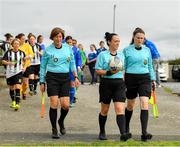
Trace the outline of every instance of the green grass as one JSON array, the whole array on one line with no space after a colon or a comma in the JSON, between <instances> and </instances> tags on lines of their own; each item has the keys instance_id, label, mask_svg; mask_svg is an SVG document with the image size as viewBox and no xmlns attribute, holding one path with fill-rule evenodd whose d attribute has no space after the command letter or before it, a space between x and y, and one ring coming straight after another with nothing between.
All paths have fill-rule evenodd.
<instances>
[{"instance_id":1,"label":"green grass","mask_svg":"<svg viewBox=\"0 0 180 147\"><path fill-rule=\"evenodd\" d=\"M125 142L109 141L99 141L87 143L88 142L78 142L64 143L66 142L58 143L41 143L27 144L29 143L25 144L2 144L2 146L180 146L180 141L153 141L145 142L129 140L130 141Z\"/></svg>"},{"instance_id":2,"label":"green grass","mask_svg":"<svg viewBox=\"0 0 180 147\"><path fill-rule=\"evenodd\" d=\"M180 93L173 93L172 89L168 88L169 87L164 87L164 91L171 94L175 95L180 96Z\"/></svg>"},{"instance_id":3,"label":"green grass","mask_svg":"<svg viewBox=\"0 0 180 147\"><path fill-rule=\"evenodd\" d=\"M168 93L172 93L172 89L168 88L169 87L164 87L164 90Z\"/></svg>"}]
</instances>

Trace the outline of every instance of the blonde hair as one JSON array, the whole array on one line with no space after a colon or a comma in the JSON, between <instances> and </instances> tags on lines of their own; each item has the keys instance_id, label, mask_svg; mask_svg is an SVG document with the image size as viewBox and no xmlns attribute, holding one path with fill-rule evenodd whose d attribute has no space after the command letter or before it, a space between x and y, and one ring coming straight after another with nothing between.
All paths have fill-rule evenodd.
<instances>
[{"instance_id":1,"label":"blonde hair","mask_svg":"<svg viewBox=\"0 0 180 147\"><path fill-rule=\"evenodd\" d=\"M78 47L79 49L84 50L84 48L82 44L78 44ZM81 47L82 48L80 48L80 47Z\"/></svg>"},{"instance_id":2,"label":"blonde hair","mask_svg":"<svg viewBox=\"0 0 180 147\"><path fill-rule=\"evenodd\" d=\"M16 38L12 40L11 44L13 47L13 45L15 41L19 42L20 45L20 40L17 38Z\"/></svg>"}]
</instances>

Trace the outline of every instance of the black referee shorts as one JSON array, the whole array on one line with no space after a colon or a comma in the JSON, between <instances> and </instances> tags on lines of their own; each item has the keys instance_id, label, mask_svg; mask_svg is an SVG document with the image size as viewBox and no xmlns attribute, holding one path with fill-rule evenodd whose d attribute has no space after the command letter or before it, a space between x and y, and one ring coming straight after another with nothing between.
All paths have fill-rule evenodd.
<instances>
[{"instance_id":1,"label":"black referee shorts","mask_svg":"<svg viewBox=\"0 0 180 147\"><path fill-rule=\"evenodd\" d=\"M123 79L115 79L101 78L99 89L99 91L100 97L99 102L101 102L105 104L110 104L112 98L113 102L125 102L126 99L125 90L126 89L125 84Z\"/></svg>"},{"instance_id":2,"label":"black referee shorts","mask_svg":"<svg viewBox=\"0 0 180 147\"><path fill-rule=\"evenodd\" d=\"M48 97L52 96L65 97L69 97L70 85L70 78L69 73L57 73L47 72L46 76L47 90Z\"/></svg>"},{"instance_id":3,"label":"black referee shorts","mask_svg":"<svg viewBox=\"0 0 180 147\"><path fill-rule=\"evenodd\" d=\"M10 86L17 84L21 84L22 82L22 72L19 73L11 77L6 79L7 85L11 85Z\"/></svg>"},{"instance_id":4,"label":"black referee shorts","mask_svg":"<svg viewBox=\"0 0 180 147\"><path fill-rule=\"evenodd\" d=\"M139 96L143 96L150 97L151 95L151 81L149 73L147 74L130 74L126 73L125 76L125 82L127 89L126 93L127 99L133 99L137 97L139 94Z\"/></svg>"}]
</instances>

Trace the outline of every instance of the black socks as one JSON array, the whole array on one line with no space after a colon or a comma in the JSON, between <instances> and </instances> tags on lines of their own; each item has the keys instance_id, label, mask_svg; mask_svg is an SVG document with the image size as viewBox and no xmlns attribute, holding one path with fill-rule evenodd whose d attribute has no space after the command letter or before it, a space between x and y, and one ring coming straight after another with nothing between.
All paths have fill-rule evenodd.
<instances>
[{"instance_id":1,"label":"black socks","mask_svg":"<svg viewBox=\"0 0 180 147\"><path fill-rule=\"evenodd\" d=\"M49 116L51 124L53 129L57 129L56 123L57 119L57 109L51 108L50 106L49 112Z\"/></svg>"},{"instance_id":2,"label":"black socks","mask_svg":"<svg viewBox=\"0 0 180 147\"><path fill-rule=\"evenodd\" d=\"M126 133L129 133L130 129L129 131L129 125L132 115L133 111L126 110L128 109L126 107L125 111L125 115L126 121L125 120L126 124Z\"/></svg>"},{"instance_id":3,"label":"black socks","mask_svg":"<svg viewBox=\"0 0 180 147\"><path fill-rule=\"evenodd\" d=\"M15 99L15 95L14 90L10 90L9 93L12 101L16 100Z\"/></svg>"},{"instance_id":4,"label":"black socks","mask_svg":"<svg viewBox=\"0 0 180 147\"><path fill-rule=\"evenodd\" d=\"M107 116L102 116L99 112L99 123L100 131L101 133L105 133L105 125L107 118Z\"/></svg>"},{"instance_id":5,"label":"black socks","mask_svg":"<svg viewBox=\"0 0 180 147\"><path fill-rule=\"evenodd\" d=\"M125 115L123 114L119 115L116 116L116 121L120 131L121 135L124 134L125 134Z\"/></svg>"},{"instance_id":6,"label":"black socks","mask_svg":"<svg viewBox=\"0 0 180 147\"><path fill-rule=\"evenodd\" d=\"M15 89L16 94L15 95L16 104L19 104L20 102L20 89Z\"/></svg>"},{"instance_id":7,"label":"black socks","mask_svg":"<svg viewBox=\"0 0 180 147\"><path fill-rule=\"evenodd\" d=\"M20 89L14 89L16 90L11 90L9 91L11 99L13 100L11 101L16 101L16 104L19 104L20 102Z\"/></svg>"},{"instance_id":8,"label":"black socks","mask_svg":"<svg viewBox=\"0 0 180 147\"><path fill-rule=\"evenodd\" d=\"M33 79L29 79L29 87L30 91L33 91L34 89L34 80Z\"/></svg>"},{"instance_id":9,"label":"black socks","mask_svg":"<svg viewBox=\"0 0 180 147\"><path fill-rule=\"evenodd\" d=\"M50 106L49 115L51 124L53 129L57 129L56 122L57 124L57 109L51 108ZM58 121L58 122L61 126L62 128L60 129L64 129L64 120L66 116L68 113L69 109L67 110L65 110L61 108L61 115L59 120Z\"/></svg>"},{"instance_id":10,"label":"black socks","mask_svg":"<svg viewBox=\"0 0 180 147\"><path fill-rule=\"evenodd\" d=\"M148 110L141 110L140 118L141 122L142 132L143 135L146 135L147 134L147 130L148 118Z\"/></svg>"},{"instance_id":11,"label":"black socks","mask_svg":"<svg viewBox=\"0 0 180 147\"><path fill-rule=\"evenodd\" d=\"M65 110L66 109L61 108L61 113L60 117L58 121L59 122L63 123L65 118L68 113L69 109Z\"/></svg>"},{"instance_id":12,"label":"black socks","mask_svg":"<svg viewBox=\"0 0 180 147\"><path fill-rule=\"evenodd\" d=\"M36 92L37 87L38 79L34 79L34 89Z\"/></svg>"},{"instance_id":13,"label":"black socks","mask_svg":"<svg viewBox=\"0 0 180 147\"><path fill-rule=\"evenodd\" d=\"M147 134L147 130L148 120L148 110L141 110L140 117L141 122L142 134L145 135ZM129 131L129 125L132 115L133 111L126 110L128 109L126 107L125 111L126 123L126 133L129 133L130 129Z\"/></svg>"}]
</instances>

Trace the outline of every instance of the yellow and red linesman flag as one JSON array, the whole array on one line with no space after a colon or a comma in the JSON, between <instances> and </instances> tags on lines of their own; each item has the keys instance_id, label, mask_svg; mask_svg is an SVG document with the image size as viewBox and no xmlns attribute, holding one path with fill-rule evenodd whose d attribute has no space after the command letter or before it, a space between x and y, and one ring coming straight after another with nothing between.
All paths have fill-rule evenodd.
<instances>
[{"instance_id":1,"label":"yellow and red linesman flag","mask_svg":"<svg viewBox=\"0 0 180 147\"><path fill-rule=\"evenodd\" d=\"M41 103L42 101L41 108L41 118L44 118L45 114L45 103L44 105L45 101L45 97L43 92L42 94L42 98Z\"/></svg>"},{"instance_id":2,"label":"yellow and red linesman flag","mask_svg":"<svg viewBox=\"0 0 180 147\"><path fill-rule=\"evenodd\" d=\"M158 115L158 110L156 100L156 93L154 89L151 93L151 96L149 100L149 103L152 104L153 108L153 115L156 119L157 118L159 114Z\"/></svg>"}]
</instances>

